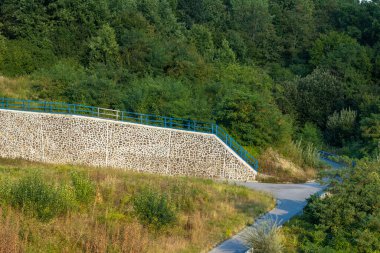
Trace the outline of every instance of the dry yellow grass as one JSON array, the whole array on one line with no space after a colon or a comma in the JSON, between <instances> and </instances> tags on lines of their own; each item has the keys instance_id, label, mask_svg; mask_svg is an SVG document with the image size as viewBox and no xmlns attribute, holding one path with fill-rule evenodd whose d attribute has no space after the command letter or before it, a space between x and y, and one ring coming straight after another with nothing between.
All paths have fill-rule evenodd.
<instances>
[{"instance_id":1,"label":"dry yellow grass","mask_svg":"<svg viewBox=\"0 0 380 253\"><path fill-rule=\"evenodd\" d=\"M26 99L30 99L33 97L32 94L31 90L32 82L26 77L13 78L9 78L2 76L0 76L0 96L14 98Z\"/></svg>"},{"instance_id":2,"label":"dry yellow grass","mask_svg":"<svg viewBox=\"0 0 380 253\"><path fill-rule=\"evenodd\" d=\"M15 182L27 174L38 172L49 182L56 184L67 182L70 171L81 171L87 173L96 186L96 196L93 202L46 222L41 221L22 212L8 203L0 201L0 207L8 211L0 214L0 252L63 252L158 252L205 252L214 245L237 232L249 223L253 222L254 218L271 209L274 205L273 199L267 195L240 187L206 180L191 178L179 178L137 173L128 171L67 166L49 165L28 162L21 160L10 160L0 159L0 199L2 181ZM175 223L158 231L145 225L135 216L130 203L134 195L142 188L151 188L168 195L170 202L178 206L176 210L177 216Z\"/></svg>"},{"instance_id":3,"label":"dry yellow grass","mask_svg":"<svg viewBox=\"0 0 380 253\"><path fill-rule=\"evenodd\" d=\"M304 166L302 167L287 159L274 150L269 148L261 154L259 158L261 170L265 175L260 175L258 179L261 181L286 182L305 182L312 179L315 179L317 175L317 169L309 166Z\"/></svg>"},{"instance_id":4,"label":"dry yellow grass","mask_svg":"<svg viewBox=\"0 0 380 253\"><path fill-rule=\"evenodd\" d=\"M23 251L23 244L24 244L21 240L19 236L20 228L20 220L19 216L10 211L4 212L2 208L0 208L0 253L15 253Z\"/></svg>"}]
</instances>

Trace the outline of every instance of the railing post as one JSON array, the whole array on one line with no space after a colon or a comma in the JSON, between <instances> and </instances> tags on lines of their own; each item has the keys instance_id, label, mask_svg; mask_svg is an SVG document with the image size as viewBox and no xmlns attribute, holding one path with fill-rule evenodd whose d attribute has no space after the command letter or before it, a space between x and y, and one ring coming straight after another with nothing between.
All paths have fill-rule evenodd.
<instances>
[{"instance_id":1,"label":"railing post","mask_svg":"<svg viewBox=\"0 0 380 253\"><path fill-rule=\"evenodd\" d=\"M167 125L167 119L168 118L164 117L164 126L166 129Z\"/></svg>"}]
</instances>

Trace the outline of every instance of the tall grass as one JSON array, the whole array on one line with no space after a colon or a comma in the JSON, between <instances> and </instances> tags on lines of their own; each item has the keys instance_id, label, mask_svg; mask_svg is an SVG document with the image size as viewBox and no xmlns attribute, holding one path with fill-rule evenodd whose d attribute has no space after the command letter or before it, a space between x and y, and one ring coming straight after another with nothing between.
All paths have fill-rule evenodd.
<instances>
[{"instance_id":1,"label":"tall grass","mask_svg":"<svg viewBox=\"0 0 380 253\"><path fill-rule=\"evenodd\" d=\"M272 149L268 149L260 155L259 160L262 174L258 176L258 180L268 182L291 182L298 183L305 182L316 177L318 169L320 169L321 165L317 148L311 144L305 144L300 141L296 142L292 142L283 147L278 151Z\"/></svg>"},{"instance_id":2,"label":"tall grass","mask_svg":"<svg viewBox=\"0 0 380 253\"><path fill-rule=\"evenodd\" d=\"M250 253L279 253L283 252L283 237L281 233L280 229L277 224L277 222L273 222L269 220L264 222L254 227L250 227L246 235L244 235L243 239L246 243L249 248L250 246Z\"/></svg>"},{"instance_id":3,"label":"tall grass","mask_svg":"<svg viewBox=\"0 0 380 253\"><path fill-rule=\"evenodd\" d=\"M32 82L26 78L23 77L10 79L2 76L0 76L0 97L10 97L14 98L27 99L33 97L32 92Z\"/></svg>"},{"instance_id":4,"label":"tall grass","mask_svg":"<svg viewBox=\"0 0 380 253\"><path fill-rule=\"evenodd\" d=\"M319 151L317 147L311 143L307 142L303 142L302 139L297 141L293 142L290 143L281 149L281 153L296 164L302 167L306 167L307 166L315 168L318 168L320 165L320 156L318 151Z\"/></svg>"},{"instance_id":5,"label":"tall grass","mask_svg":"<svg viewBox=\"0 0 380 253\"><path fill-rule=\"evenodd\" d=\"M117 170L82 167L48 165L22 161L0 159L0 206L15 213L6 219L6 214L0 216L0 231L7 231L7 237L0 233L0 242L9 242L5 252L14 252L10 245L15 245L16 252L24 251L33 252L150 252L158 253L185 252L193 253L205 251L210 247L243 228L248 223L252 223L254 218L273 208L274 202L272 198L264 194L241 187L218 183L208 180L189 178L168 177ZM36 208L45 210L40 214Z\"/></svg>"},{"instance_id":6,"label":"tall grass","mask_svg":"<svg viewBox=\"0 0 380 253\"><path fill-rule=\"evenodd\" d=\"M320 164L320 155L318 151L320 151L311 143L303 143L302 140L300 140L293 144L294 147L295 145L296 152L298 152L302 158L303 162L303 164L309 166L314 167L318 167Z\"/></svg>"},{"instance_id":7,"label":"tall grass","mask_svg":"<svg viewBox=\"0 0 380 253\"><path fill-rule=\"evenodd\" d=\"M94 200L96 192L94 183L90 180L90 178L83 173L78 172L74 170L71 174L71 180L74 190L75 195L78 202L88 204Z\"/></svg>"}]
</instances>

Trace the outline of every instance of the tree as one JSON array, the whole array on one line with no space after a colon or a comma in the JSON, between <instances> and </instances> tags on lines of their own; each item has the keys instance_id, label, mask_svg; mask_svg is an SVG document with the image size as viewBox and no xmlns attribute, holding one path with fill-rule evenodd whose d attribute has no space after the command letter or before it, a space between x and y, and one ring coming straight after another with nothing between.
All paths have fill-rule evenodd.
<instances>
[{"instance_id":1,"label":"tree","mask_svg":"<svg viewBox=\"0 0 380 253\"><path fill-rule=\"evenodd\" d=\"M269 145L279 145L289 140L291 126L285 117L283 117L275 105L269 102L266 98L259 94L245 91L230 91L230 93L221 100L217 107L217 122L226 127L232 135L237 136L243 145L252 146L265 147Z\"/></svg>"},{"instance_id":2,"label":"tree","mask_svg":"<svg viewBox=\"0 0 380 253\"><path fill-rule=\"evenodd\" d=\"M84 0L80 1L74 0L54 0L52 1L45 1L47 6L47 11L50 17L50 30L49 37L54 46L56 54L62 57L74 57L78 60L82 60L83 57L86 57L87 44L89 39L97 34L98 30L109 22L111 16L109 6L109 0Z\"/></svg>"},{"instance_id":3,"label":"tree","mask_svg":"<svg viewBox=\"0 0 380 253\"><path fill-rule=\"evenodd\" d=\"M178 7L180 16L182 20L186 23L189 28L195 23L200 24L208 24L214 27L220 26L224 21L225 16L226 18L226 8L222 0L200 0L194 1L182 0L178 0Z\"/></svg>"},{"instance_id":4,"label":"tree","mask_svg":"<svg viewBox=\"0 0 380 253\"><path fill-rule=\"evenodd\" d=\"M201 55L206 59L211 60L213 59L215 51L214 44L212 37L212 33L208 30L208 28L202 25L198 25L196 24L192 26L191 31L191 39L196 46Z\"/></svg>"},{"instance_id":5,"label":"tree","mask_svg":"<svg viewBox=\"0 0 380 253\"><path fill-rule=\"evenodd\" d=\"M120 63L119 46L116 40L115 31L107 24L101 27L96 36L91 38L88 44L88 61L89 65L96 63L101 63L112 66L116 66Z\"/></svg>"},{"instance_id":6,"label":"tree","mask_svg":"<svg viewBox=\"0 0 380 253\"><path fill-rule=\"evenodd\" d=\"M284 94L281 102L284 110L290 112L295 111L297 119L302 123L310 122L315 124L322 129L324 129L328 116L337 110L341 110L344 106L346 101L345 100L344 91L342 82L328 71L321 69L316 69L309 75L303 78L299 78L294 81L285 82L283 85Z\"/></svg>"},{"instance_id":7,"label":"tree","mask_svg":"<svg viewBox=\"0 0 380 253\"><path fill-rule=\"evenodd\" d=\"M46 6L42 0L3 0L0 4L0 21L3 25L1 28L3 35L11 39L33 38L37 38L41 36L45 36L48 31L50 23L48 21L48 17L46 11Z\"/></svg>"},{"instance_id":8,"label":"tree","mask_svg":"<svg viewBox=\"0 0 380 253\"><path fill-rule=\"evenodd\" d=\"M5 37L3 37L0 33L0 66L1 66L5 56L6 50L6 41Z\"/></svg>"},{"instance_id":9,"label":"tree","mask_svg":"<svg viewBox=\"0 0 380 253\"><path fill-rule=\"evenodd\" d=\"M281 38L279 42L283 50L281 53L285 64L289 65L301 63L304 63L305 54L305 50L311 46L312 42L316 35L315 29L316 25L316 21L314 19L314 5L312 0L270 0L270 5L269 10L274 17L273 19L273 23L276 30L277 36Z\"/></svg>"},{"instance_id":10,"label":"tree","mask_svg":"<svg viewBox=\"0 0 380 253\"><path fill-rule=\"evenodd\" d=\"M310 62L315 66L323 67L328 69L332 69L344 77L348 74L349 71L359 71L357 72L367 75L371 70L370 59L365 49L361 46L360 46L356 40L344 34L334 32L330 32L329 34L323 35L315 42L313 47L310 52L311 58Z\"/></svg>"},{"instance_id":11,"label":"tree","mask_svg":"<svg viewBox=\"0 0 380 253\"><path fill-rule=\"evenodd\" d=\"M230 64L235 62L236 60L236 56L234 52L230 47L229 43L225 38L224 40L223 38L221 47L217 49L216 58L217 60L221 62Z\"/></svg>"},{"instance_id":12,"label":"tree","mask_svg":"<svg viewBox=\"0 0 380 253\"><path fill-rule=\"evenodd\" d=\"M231 20L231 30L229 33L229 40L231 43L232 47L237 54L239 58L242 58L242 52L247 51L249 56L261 62L273 61L278 60L279 55L278 40L272 21L273 19L269 11L269 5L268 0L253 1L239 0L229 0ZM242 49L236 49L236 41L239 39L244 39L244 43L248 45L248 48L243 51Z\"/></svg>"},{"instance_id":13,"label":"tree","mask_svg":"<svg viewBox=\"0 0 380 253\"><path fill-rule=\"evenodd\" d=\"M366 141L366 150L370 153L376 151L380 154L380 114L371 114L370 116L365 118L360 121L360 129L362 138Z\"/></svg>"}]
</instances>

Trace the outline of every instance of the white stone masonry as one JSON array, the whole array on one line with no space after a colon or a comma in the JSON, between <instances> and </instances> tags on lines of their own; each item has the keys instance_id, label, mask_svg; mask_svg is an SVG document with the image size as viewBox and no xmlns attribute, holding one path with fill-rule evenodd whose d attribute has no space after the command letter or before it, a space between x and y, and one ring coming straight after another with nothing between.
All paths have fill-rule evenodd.
<instances>
[{"instance_id":1,"label":"white stone masonry","mask_svg":"<svg viewBox=\"0 0 380 253\"><path fill-rule=\"evenodd\" d=\"M256 172L243 160L217 137L212 134L200 133L142 125L130 123L79 116L5 110L0 109L0 157L7 158L20 158L33 161L60 164L70 164L128 169L144 172L172 175L178 175L236 180L245 180L250 181L255 179Z\"/></svg>"}]
</instances>

